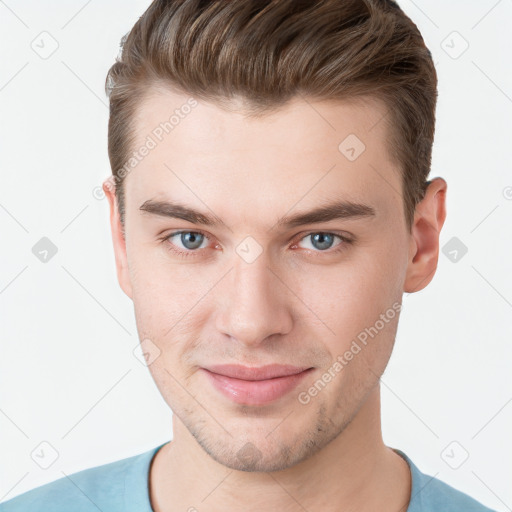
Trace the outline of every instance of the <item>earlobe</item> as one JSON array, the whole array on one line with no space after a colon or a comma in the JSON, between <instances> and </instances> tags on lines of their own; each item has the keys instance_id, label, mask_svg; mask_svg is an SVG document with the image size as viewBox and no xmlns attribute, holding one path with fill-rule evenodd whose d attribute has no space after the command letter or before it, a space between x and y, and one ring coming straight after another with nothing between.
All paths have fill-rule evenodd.
<instances>
[{"instance_id":1,"label":"earlobe","mask_svg":"<svg viewBox=\"0 0 512 512\"><path fill-rule=\"evenodd\" d=\"M110 210L110 221L112 238L114 250L117 275L119 284L124 292L128 297L132 298L132 289L128 265L127 257L125 236L123 232L123 227L121 223L116 195L115 194L115 185L111 176L102 183L103 190L109 202Z\"/></svg>"},{"instance_id":2,"label":"earlobe","mask_svg":"<svg viewBox=\"0 0 512 512\"><path fill-rule=\"evenodd\" d=\"M446 200L447 182L442 178L438 177L430 181L422 201L417 205L411 232L409 260L404 287L404 292L413 293L426 287L432 279L437 268L439 252L439 236L446 217Z\"/></svg>"}]
</instances>

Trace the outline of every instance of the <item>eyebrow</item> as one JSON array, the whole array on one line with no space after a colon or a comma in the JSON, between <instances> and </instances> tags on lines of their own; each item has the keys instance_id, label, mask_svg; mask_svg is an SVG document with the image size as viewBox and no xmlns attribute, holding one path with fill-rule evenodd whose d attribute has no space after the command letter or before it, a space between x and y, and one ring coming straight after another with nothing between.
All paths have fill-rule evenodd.
<instances>
[{"instance_id":1,"label":"eyebrow","mask_svg":"<svg viewBox=\"0 0 512 512\"><path fill-rule=\"evenodd\" d=\"M337 201L308 211L282 217L273 225L282 228L289 228L341 219L369 218L376 216L376 210L371 206L366 204L349 201ZM176 202L164 201L159 201L150 199L144 202L139 209L144 212L155 215L160 216L180 219L195 224L215 227L223 223L217 216L191 208Z\"/></svg>"},{"instance_id":2,"label":"eyebrow","mask_svg":"<svg viewBox=\"0 0 512 512\"><path fill-rule=\"evenodd\" d=\"M276 222L276 226L290 228L304 225L332 221L330 220L376 217L376 210L371 206L366 204L349 201L339 201L318 207L312 210L305 212L283 217Z\"/></svg>"}]
</instances>

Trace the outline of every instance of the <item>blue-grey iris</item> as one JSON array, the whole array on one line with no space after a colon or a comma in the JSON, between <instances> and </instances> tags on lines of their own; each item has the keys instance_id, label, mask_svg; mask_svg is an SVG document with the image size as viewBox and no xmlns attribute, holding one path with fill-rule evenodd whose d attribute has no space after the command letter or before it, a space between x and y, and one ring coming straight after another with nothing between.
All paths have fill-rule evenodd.
<instances>
[{"instance_id":1,"label":"blue-grey iris","mask_svg":"<svg viewBox=\"0 0 512 512\"><path fill-rule=\"evenodd\" d=\"M188 232L181 233L180 239L184 247L188 249L196 249L201 246L204 236L200 233Z\"/></svg>"},{"instance_id":2,"label":"blue-grey iris","mask_svg":"<svg viewBox=\"0 0 512 512\"><path fill-rule=\"evenodd\" d=\"M316 233L310 236L313 246L318 249L329 249L332 245L334 241L333 235L326 233ZM318 245L314 244L318 243Z\"/></svg>"}]
</instances>

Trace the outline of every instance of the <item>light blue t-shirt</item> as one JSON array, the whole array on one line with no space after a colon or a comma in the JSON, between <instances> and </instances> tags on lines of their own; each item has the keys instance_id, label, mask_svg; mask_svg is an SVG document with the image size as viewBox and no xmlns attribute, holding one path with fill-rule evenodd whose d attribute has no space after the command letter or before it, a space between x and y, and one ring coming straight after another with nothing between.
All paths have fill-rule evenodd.
<instances>
[{"instance_id":1,"label":"light blue t-shirt","mask_svg":"<svg viewBox=\"0 0 512 512\"><path fill-rule=\"evenodd\" d=\"M103 465L83 470L33 489L0 504L0 512L152 512L149 496L149 470L152 459L158 450L167 443L159 446L141 454ZM392 449L404 458L410 467L412 479L411 499L406 512L497 512L484 506L476 500L436 478L422 473L402 450Z\"/></svg>"}]
</instances>

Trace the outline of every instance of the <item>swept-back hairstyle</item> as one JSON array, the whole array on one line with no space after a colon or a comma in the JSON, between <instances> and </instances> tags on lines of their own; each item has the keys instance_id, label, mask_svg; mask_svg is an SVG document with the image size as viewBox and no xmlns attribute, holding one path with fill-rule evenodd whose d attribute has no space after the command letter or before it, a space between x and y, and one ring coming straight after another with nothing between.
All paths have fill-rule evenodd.
<instances>
[{"instance_id":1,"label":"swept-back hairstyle","mask_svg":"<svg viewBox=\"0 0 512 512\"><path fill-rule=\"evenodd\" d=\"M428 182L435 125L435 111L437 96L437 77L431 56L416 26L392 0L154 0L129 33L122 38L119 56L108 72L105 86L110 103L110 115L108 129L108 149L122 223L124 218L123 169L134 145L134 119L139 105L152 86L165 86L228 109L233 99L242 100L247 115L262 115L281 106L296 95L321 100L339 100L368 96L382 100L386 106L387 143L391 157L401 170L404 211L407 224L411 227L416 205L423 197Z\"/></svg>"}]
</instances>

